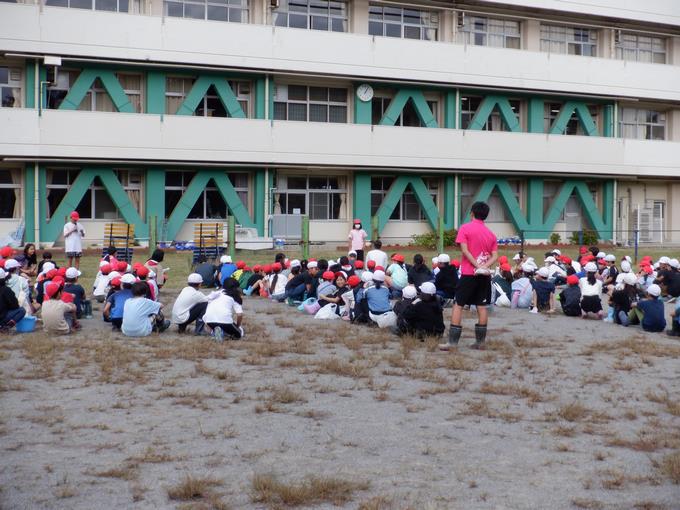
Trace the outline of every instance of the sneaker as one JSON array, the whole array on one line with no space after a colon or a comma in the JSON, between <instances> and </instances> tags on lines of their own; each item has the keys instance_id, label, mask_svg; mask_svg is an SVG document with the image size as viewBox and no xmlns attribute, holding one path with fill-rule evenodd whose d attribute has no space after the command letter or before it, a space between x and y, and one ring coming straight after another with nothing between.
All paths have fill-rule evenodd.
<instances>
[{"instance_id":1,"label":"sneaker","mask_svg":"<svg viewBox=\"0 0 680 510\"><path fill-rule=\"evenodd\" d=\"M538 312L538 311L537 307L533 307L530 311L530 313L537 314Z\"/></svg>"},{"instance_id":2,"label":"sneaker","mask_svg":"<svg viewBox=\"0 0 680 510\"><path fill-rule=\"evenodd\" d=\"M159 326L159 333L164 331L168 329L169 328L171 324L170 320L165 320L162 325Z\"/></svg>"},{"instance_id":3,"label":"sneaker","mask_svg":"<svg viewBox=\"0 0 680 510\"><path fill-rule=\"evenodd\" d=\"M10 320L6 322L4 326L8 331L16 326L16 321L14 320Z\"/></svg>"},{"instance_id":4,"label":"sneaker","mask_svg":"<svg viewBox=\"0 0 680 510\"><path fill-rule=\"evenodd\" d=\"M223 332L221 327L217 326L213 331L213 336L216 342L221 343L224 341Z\"/></svg>"},{"instance_id":5,"label":"sneaker","mask_svg":"<svg viewBox=\"0 0 680 510\"><path fill-rule=\"evenodd\" d=\"M606 317L608 318L603 319L604 322L609 323L613 323L614 321L614 319L612 318Z\"/></svg>"},{"instance_id":6,"label":"sneaker","mask_svg":"<svg viewBox=\"0 0 680 510\"><path fill-rule=\"evenodd\" d=\"M457 344L451 344L447 342L448 343L443 343L438 345L439 350L444 351L456 350L458 346Z\"/></svg>"}]
</instances>

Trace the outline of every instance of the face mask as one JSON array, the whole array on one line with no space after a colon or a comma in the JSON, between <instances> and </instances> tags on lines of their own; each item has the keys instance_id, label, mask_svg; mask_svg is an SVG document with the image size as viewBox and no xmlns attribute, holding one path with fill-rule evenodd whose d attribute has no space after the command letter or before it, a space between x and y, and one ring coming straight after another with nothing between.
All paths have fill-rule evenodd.
<instances>
[{"instance_id":1,"label":"face mask","mask_svg":"<svg viewBox=\"0 0 680 510\"><path fill-rule=\"evenodd\" d=\"M356 229L360 229L361 227L361 225L359 224L355 224L354 227Z\"/></svg>"}]
</instances>

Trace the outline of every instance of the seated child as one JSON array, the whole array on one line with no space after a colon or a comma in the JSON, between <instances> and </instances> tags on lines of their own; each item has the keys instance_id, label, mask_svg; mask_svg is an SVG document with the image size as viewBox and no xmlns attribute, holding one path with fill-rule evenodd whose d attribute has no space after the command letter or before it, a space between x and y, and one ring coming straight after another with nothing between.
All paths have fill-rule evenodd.
<instances>
[{"instance_id":1,"label":"seated child","mask_svg":"<svg viewBox=\"0 0 680 510\"><path fill-rule=\"evenodd\" d=\"M651 284L647 290L647 298L632 304L631 317L631 324L635 324L640 323L644 331L653 332L660 332L664 331L666 324L664 313L664 305L663 301L659 299L661 292L661 288L655 284Z\"/></svg>"},{"instance_id":2,"label":"seated child","mask_svg":"<svg viewBox=\"0 0 680 510\"><path fill-rule=\"evenodd\" d=\"M532 307L531 312L536 313L546 311L549 313L554 313L554 300L555 284L547 280L550 276L548 267L540 267L536 274L536 278L532 283L533 290L532 299Z\"/></svg>"},{"instance_id":3,"label":"seated child","mask_svg":"<svg viewBox=\"0 0 680 510\"><path fill-rule=\"evenodd\" d=\"M628 326L630 322L629 317L633 302L637 300L637 293L636 289L637 281L637 277L632 273L622 273L621 281L612 293L609 304L612 311L611 321L624 326Z\"/></svg>"},{"instance_id":4,"label":"seated child","mask_svg":"<svg viewBox=\"0 0 680 510\"><path fill-rule=\"evenodd\" d=\"M187 285L179 294L173 306L172 313L172 322L178 325L178 331L181 333L185 332L188 325L196 321L195 331L199 335L203 329L203 323L201 318L205 313L209 299L199 289L203 281L202 276L197 273L193 273L188 276Z\"/></svg>"},{"instance_id":5,"label":"seated child","mask_svg":"<svg viewBox=\"0 0 680 510\"><path fill-rule=\"evenodd\" d=\"M388 288L384 286L385 274L383 270L376 270L373 274L373 286L365 290L365 295L368 307L368 311L374 315L381 315L391 310L390 303L390 293Z\"/></svg>"},{"instance_id":6,"label":"seated child","mask_svg":"<svg viewBox=\"0 0 680 510\"><path fill-rule=\"evenodd\" d=\"M580 303L581 301L581 292L579 286L579 278L574 274L567 276L567 286L559 295L560 302L564 315L568 316L577 317L581 316L582 311Z\"/></svg>"},{"instance_id":7,"label":"seated child","mask_svg":"<svg viewBox=\"0 0 680 510\"><path fill-rule=\"evenodd\" d=\"M421 294L419 299L415 300L412 304L408 305L397 322L397 326L401 334L407 333L415 335L422 340L427 336L441 337L445 330L445 326L443 320L443 310L439 301L436 295L437 289L433 282L425 282L420 287Z\"/></svg>"},{"instance_id":8,"label":"seated child","mask_svg":"<svg viewBox=\"0 0 680 510\"><path fill-rule=\"evenodd\" d=\"M322 307L329 303L331 301L325 300L326 296L332 296L336 292L337 288L334 283L335 278L335 274L330 271L325 271L322 275L322 280L317 288L317 297L319 305Z\"/></svg>"},{"instance_id":9,"label":"seated child","mask_svg":"<svg viewBox=\"0 0 680 510\"><path fill-rule=\"evenodd\" d=\"M512 290L511 307L513 308L528 309L531 307L533 296L532 278L534 269L533 266L525 262L522 266L522 271L521 276L514 281L511 285Z\"/></svg>"},{"instance_id":10,"label":"seated child","mask_svg":"<svg viewBox=\"0 0 680 510\"><path fill-rule=\"evenodd\" d=\"M99 303L103 303L106 299L109 288L110 279L109 275L112 271L111 264L103 260L100 265L99 271L95 279L93 286L93 296Z\"/></svg>"},{"instance_id":11,"label":"seated child","mask_svg":"<svg viewBox=\"0 0 680 510\"><path fill-rule=\"evenodd\" d=\"M0 269L0 332L7 332L17 324L26 314L26 310L22 307L19 304L15 294L10 288L6 286L6 279L7 275L4 269Z\"/></svg>"},{"instance_id":12,"label":"seated child","mask_svg":"<svg viewBox=\"0 0 680 510\"><path fill-rule=\"evenodd\" d=\"M417 297L417 288L413 285L407 285L402 291L402 298L395 302L393 306L393 310L397 316L397 320L399 325L399 319L407 307L410 306Z\"/></svg>"},{"instance_id":13,"label":"seated child","mask_svg":"<svg viewBox=\"0 0 680 510\"><path fill-rule=\"evenodd\" d=\"M340 271L336 274L334 288L335 290L331 293L326 293L323 300L324 304L333 303L337 304L336 312L339 314L340 312L340 308L344 303L342 295L350 290L347 286L347 275L342 271Z\"/></svg>"},{"instance_id":14,"label":"seated child","mask_svg":"<svg viewBox=\"0 0 680 510\"><path fill-rule=\"evenodd\" d=\"M285 288L288 280L287 275L282 273L283 267L281 263L277 262L271 265L272 273L269 278L268 284L268 293L271 299L277 301L283 301L285 298Z\"/></svg>"},{"instance_id":15,"label":"seated child","mask_svg":"<svg viewBox=\"0 0 680 510\"><path fill-rule=\"evenodd\" d=\"M123 309L123 317L121 325L121 330L123 334L129 337L144 337L150 335L152 331L162 332L170 326L170 320L165 320L161 311L162 304L151 300L145 297L149 291L148 283L143 281L138 281L132 285L132 296L126 300Z\"/></svg>"},{"instance_id":16,"label":"seated child","mask_svg":"<svg viewBox=\"0 0 680 510\"><path fill-rule=\"evenodd\" d=\"M126 301L132 297L132 285L137 281L132 274L124 274L119 280L121 286L121 290L114 290L113 279L112 282L112 289L113 293L108 297L103 311L104 321L112 323L112 327L113 331L121 329L124 313L124 306Z\"/></svg>"},{"instance_id":17,"label":"seated child","mask_svg":"<svg viewBox=\"0 0 680 510\"><path fill-rule=\"evenodd\" d=\"M589 312L597 315L599 319L603 319L603 310L600 297L602 290L602 280L597 278L597 265L593 262L589 262L584 266L585 276L580 279L579 284L582 296L581 305L583 319L587 318Z\"/></svg>"},{"instance_id":18,"label":"seated child","mask_svg":"<svg viewBox=\"0 0 680 510\"><path fill-rule=\"evenodd\" d=\"M215 341L222 342L226 334L229 338L239 339L244 337L244 331L241 326L243 317L243 312L240 294L237 289L234 288L230 282L236 282L232 279L227 279L223 285L222 290L215 291L208 296L208 302L206 310L202 320L211 330Z\"/></svg>"},{"instance_id":19,"label":"seated child","mask_svg":"<svg viewBox=\"0 0 680 510\"><path fill-rule=\"evenodd\" d=\"M41 314L44 332L54 335L70 334L77 324L76 319L76 307L74 303L70 303L62 300L62 287L57 283L51 282L45 286L45 296L48 298L43 301Z\"/></svg>"},{"instance_id":20,"label":"seated child","mask_svg":"<svg viewBox=\"0 0 680 510\"><path fill-rule=\"evenodd\" d=\"M84 310L86 315L91 315L91 304L89 300L87 300L84 288L78 283L78 279L81 274L79 270L73 267L71 267L66 270L65 281L63 292L70 294L74 296L73 302L76 307L76 316L78 319L82 318Z\"/></svg>"}]
</instances>

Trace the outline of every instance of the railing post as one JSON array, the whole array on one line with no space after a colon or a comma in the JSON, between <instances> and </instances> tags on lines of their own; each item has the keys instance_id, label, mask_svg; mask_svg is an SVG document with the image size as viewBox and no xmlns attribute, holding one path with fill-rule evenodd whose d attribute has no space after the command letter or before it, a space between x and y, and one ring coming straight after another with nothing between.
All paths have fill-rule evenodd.
<instances>
[{"instance_id":1,"label":"railing post","mask_svg":"<svg viewBox=\"0 0 680 510\"><path fill-rule=\"evenodd\" d=\"M444 218L440 215L438 218L438 222L437 235L438 233L437 242L437 253L444 253Z\"/></svg>"},{"instance_id":2,"label":"railing post","mask_svg":"<svg viewBox=\"0 0 680 510\"><path fill-rule=\"evenodd\" d=\"M301 241L302 259L308 260L310 255L309 248L309 215L302 215L301 234Z\"/></svg>"},{"instance_id":3,"label":"railing post","mask_svg":"<svg viewBox=\"0 0 680 510\"><path fill-rule=\"evenodd\" d=\"M521 246L521 252L524 253L525 245L525 232L524 230L520 230L520 234Z\"/></svg>"},{"instance_id":4,"label":"railing post","mask_svg":"<svg viewBox=\"0 0 680 510\"><path fill-rule=\"evenodd\" d=\"M228 239L228 248L229 254L232 258L232 261L235 257L235 245L236 241L235 236L235 218L229 214L228 219L228 233L227 231Z\"/></svg>"},{"instance_id":5,"label":"railing post","mask_svg":"<svg viewBox=\"0 0 680 510\"><path fill-rule=\"evenodd\" d=\"M636 263L637 265L638 260L638 256L639 236L639 230L634 230L634 263Z\"/></svg>"},{"instance_id":6,"label":"railing post","mask_svg":"<svg viewBox=\"0 0 680 510\"><path fill-rule=\"evenodd\" d=\"M149 233L149 256L151 256L157 245L157 217L153 215L148 217Z\"/></svg>"},{"instance_id":7,"label":"railing post","mask_svg":"<svg viewBox=\"0 0 680 510\"><path fill-rule=\"evenodd\" d=\"M583 246L584 235L583 234L583 230L579 230L578 232L578 236L579 246Z\"/></svg>"}]
</instances>

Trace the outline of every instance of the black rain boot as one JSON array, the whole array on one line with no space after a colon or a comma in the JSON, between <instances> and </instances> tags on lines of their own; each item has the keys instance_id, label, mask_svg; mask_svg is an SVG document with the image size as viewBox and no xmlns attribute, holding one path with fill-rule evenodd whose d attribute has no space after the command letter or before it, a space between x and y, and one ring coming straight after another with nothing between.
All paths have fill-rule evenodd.
<instances>
[{"instance_id":1,"label":"black rain boot","mask_svg":"<svg viewBox=\"0 0 680 510\"><path fill-rule=\"evenodd\" d=\"M483 325L475 324L475 332L476 342L470 347L477 350L485 350L485 342L487 331L487 326Z\"/></svg>"},{"instance_id":2,"label":"black rain boot","mask_svg":"<svg viewBox=\"0 0 680 510\"><path fill-rule=\"evenodd\" d=\"M680 336L680 324L678 321L674 320L672 322L672 329L666 331L667 336L678 337Z\"/></svg>"},{"instance_id":3,"label":"black rain boot","mask_svg":"<svg viewBox=\"0 0 680 510\"><path fill-rule=\"evenodd\" d=\"M451 324L449 330L448 338L448 342L444 344L439 345L440 350L448 350L457 347L460 337L462 333L462 326L458 326Z\"/></svg>"}]
</instances>

